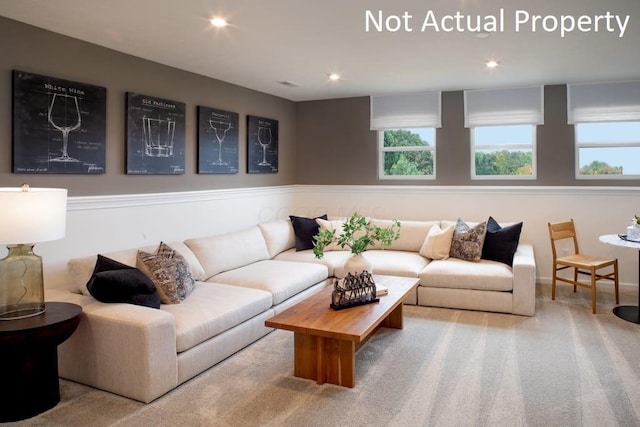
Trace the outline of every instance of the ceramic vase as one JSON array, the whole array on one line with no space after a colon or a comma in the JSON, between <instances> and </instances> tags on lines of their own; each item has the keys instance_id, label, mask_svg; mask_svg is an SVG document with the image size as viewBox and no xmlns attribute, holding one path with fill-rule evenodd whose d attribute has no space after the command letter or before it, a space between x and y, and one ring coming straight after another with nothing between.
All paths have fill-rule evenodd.
<instances>
[{"instance_id":1,"label":"ceramic vase","mask_svg":"<svg viewBox=\"0 0 640 427\"><path fill-rule=\"evenodd\" d=\"M357 275L361 274L365 270L372 274L372 265L362 253L354 254L349 258L345 261L344 268L345 275L349 273Z\"/></svg>"}]
</instances>

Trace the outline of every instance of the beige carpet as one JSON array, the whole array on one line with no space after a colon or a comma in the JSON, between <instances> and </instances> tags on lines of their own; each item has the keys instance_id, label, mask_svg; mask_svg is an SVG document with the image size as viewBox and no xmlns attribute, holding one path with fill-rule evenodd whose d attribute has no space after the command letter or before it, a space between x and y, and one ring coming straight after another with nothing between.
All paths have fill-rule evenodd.
<instances>
[{"instance_id":1,"label":"beige carpet","mask_svg":"<svg viewBox=\"0 0 640 427\"><path fill-rule=\"evenodd\" d=\"M550 286L539 286L536 316L531 318L499 314L407 306L405 312L405 328L401 331L382 329L357 353L356 388L350 389L329 385L319 385L292 376L292 334L278 330L149 405L66 381L61 381L62 402L53 409L18 425L75 426L277 426L466 426L470 425L489 426L640 426L640 326L616 318L611 312L613 301L612 293L603 285L598 298L599 315L590 314L589 290L581 289L574 295L568 286L562 286L556 302L550 301ZM621 302L627 305L637 303L637 291L632 288L623 290Z\"/></svg>"}]
</instances>

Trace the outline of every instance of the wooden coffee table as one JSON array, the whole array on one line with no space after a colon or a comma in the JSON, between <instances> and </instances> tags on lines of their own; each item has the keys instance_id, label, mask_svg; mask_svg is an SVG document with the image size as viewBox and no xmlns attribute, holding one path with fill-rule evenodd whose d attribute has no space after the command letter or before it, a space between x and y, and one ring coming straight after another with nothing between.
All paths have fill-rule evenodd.
<instances>
[{"instance_id":1,"label":"wooden coffee table","mask_svg":"<svg viewBox=\"0 0 640 427\"><path fill-rule=\"evenodd\" d=\"M333 285L315 294L266 321L265 326L294 332L294 376L316 380L318 384L329 383L349 387L355 387L355 353L375 332L380 327L403 329L403 300L418 284L417 278L374 275L375 284L387 287L389 291L387 295L381 296L379 302L336 311L329 307Z\"/></svg>"}]
</instances>

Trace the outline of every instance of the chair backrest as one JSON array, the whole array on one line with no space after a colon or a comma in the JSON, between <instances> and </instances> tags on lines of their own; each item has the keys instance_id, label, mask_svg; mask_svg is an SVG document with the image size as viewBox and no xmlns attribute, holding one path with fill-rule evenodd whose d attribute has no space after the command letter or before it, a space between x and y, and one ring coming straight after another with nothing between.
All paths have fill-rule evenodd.
<instances>
[{"instance_id":1,"label":"chair backrest","mask_svg":"<svg viewBox=\"0 0 640 427\"><path fill-rule=\"evenodd\" d=\"M561 240L568 239L572 239L575 254L579 254L578 242L573 219L568 220L570 221L557 222L553 223L548 223L549 236L550 238L552 249L552 253L554 261L557 257L556 246L556 242Z\"/></svg>"}]
</instances>

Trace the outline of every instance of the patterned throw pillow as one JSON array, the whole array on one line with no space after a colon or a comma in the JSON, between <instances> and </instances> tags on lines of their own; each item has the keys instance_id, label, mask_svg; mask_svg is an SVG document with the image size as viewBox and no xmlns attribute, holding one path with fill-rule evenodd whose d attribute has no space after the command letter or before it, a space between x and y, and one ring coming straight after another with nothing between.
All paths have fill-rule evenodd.
<instances>
[{"instance_id":1,"label":"patterned throw pillow","mask_svg":"<svg viewBox=\"0 0 640 427\"><path fill-rule=\"evenodd\" d=\"M195 283L187 262L184 258L174 250L162 242L156 254L152 254L142 251L138 251L136 266L151 279L158 290L162 303L167 304L176 304L181 302L194 289Z\"/></svg>"},{"instance_id":2,"label":"patterned throw pillow","mask_svg":"<svg viewBox=\"0 0 640 427\"><path fill-rule=\"evenodd\" d=\"M195 282L188 262L182 255L163 242L161 242L157 251L156 254L172 260L176 263L176 267L178 275L178 291L180 300L184 300L193 290L195 286Z\"/></svg>"},{"instance_id":3,"label":"patterned throw pillow","mask_svg":"<svg viewBox=\"0 0 640 427\"><path fill-rule=\"evenodd\" d=\"M450 257L476 262L480 262L486 231L486 221L480 223L472 228L461 219L458 219L456 223L450 251Z\"/></svg>"}]
</instances>

